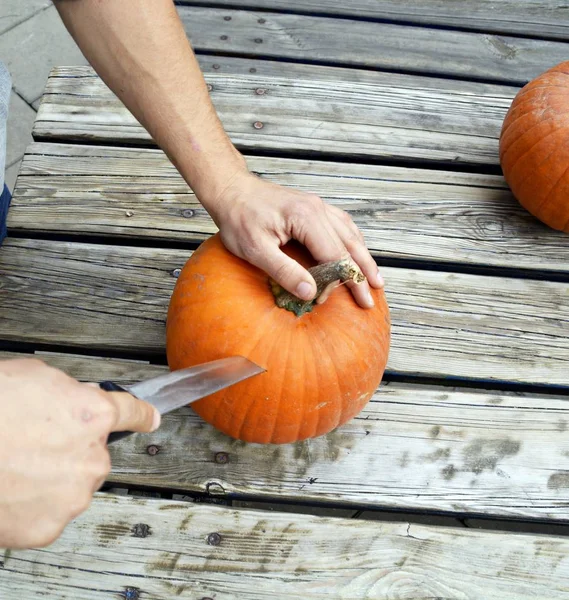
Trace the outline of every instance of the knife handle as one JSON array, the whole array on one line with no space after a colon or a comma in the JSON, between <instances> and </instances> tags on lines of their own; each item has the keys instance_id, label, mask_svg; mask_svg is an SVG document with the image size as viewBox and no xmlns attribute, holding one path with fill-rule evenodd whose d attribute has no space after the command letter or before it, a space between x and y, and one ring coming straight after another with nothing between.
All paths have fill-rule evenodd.
<instances>
[{"instance_id":1,"label":"knife handle","mask_svg":"<svg viewBox=\"0 0 569 600\"><path fill-rule=\"evenodd\" d=\"M103 390L109 392L121 392L128 393L127 390L115 383L110 381L104 381L99 383L99 387ZM107 444L110 444L114 442L129 436L135 432L127 431L120 431L118 432L111 432L107 439Z\"/></svg>"}]
</instances>

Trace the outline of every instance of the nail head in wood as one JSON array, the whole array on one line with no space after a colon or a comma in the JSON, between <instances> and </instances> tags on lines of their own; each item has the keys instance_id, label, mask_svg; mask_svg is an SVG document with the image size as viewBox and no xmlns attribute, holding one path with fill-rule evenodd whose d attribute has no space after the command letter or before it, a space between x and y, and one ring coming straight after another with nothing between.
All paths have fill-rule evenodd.
<instances>
[{"instance_id":1,"label":"nail head in wood","mask_svg":"<svg viewBox=\"0 0 569 600\"><path fill-rule=\"evenodd\" d=\"M146 450L149 455L153 456L157 455L160 451L160 448L156 445L149 445Z\"/></svg>"},{"instance_id":2,"label":"nail head in wood","mask_svg":"<svg viewBox=\"0 0 569 600\"><path fill-rule=\"evenodd\" d=\"M264 126L263 122L257 121L253 123L253 127L258 130L262 129Z\"/></svg>"},{"instance_id":3,"label":"nail head in wood","mask_svg":"<svg viewBox=\"0 0 569 600\"><path fill-rule=\"evenodd\" d=\"M220 65L218 64L213 64L212 66L214 70L216 70L220 69Z\"/></svg>"},{"instance_id":4,"label":"nail head in wood","mask_svg":"<svg viewBox=\"0 0 569 600\"><path fill-rule=\"evenodd\" d=\"M185 218L191 218L195 215L195 211L192 209L184 209L182 212L182 216Z\"/></svg>"},{"instance_id":5,"label":"nail head in wood","mask_svg":"<svg viewBox=\"0 0 569 600\"><path fill-rule=\"evenodd\" d=\"M266 93L266 89L262 88L257 88L255 91L256 94L259 95L265 95Z\"/></svg>"},{"instance_id":6,"label":"nail head in wood","mask_svg":"<svg viewBox=\"0 0 569 600\"><path fill-rule=\"evenodd\" d=\"M257 38L253 41L258 44L263 43L263 39L261 38Z\"/></svg>"},{"instance_id":7,"label":"nail head in wood","mask_svg":"<svg viewBox=\"0 0 569 600\"><path fill-rule=\"evenodd\" d=\"M134 214L134 212L129 210L128 209L125 213L126 217L132 217Z\"/></svg>"},{"instance_id":8,"label":"nail head in wood","mask_svg":"<svg viewBox=\"0 0 569 600\"><path fill-rule=\"evenodd\" d=\"M264 18L259 18L258 21L259 24L263 24L266 23L266 19Z\"/></svg>"},{"instance_id":9,"label":"nail head in wood","mask_svg":"<svg viewBox=\"0 0 569 600\"><path fill-rule=\"evenodd\" d=\"M215 454L215 463L220 464L227 464L229 461L229 457L228 453L224 452L219 452Z\"/></svg>"},{"instance_id":10,"label":"nail head in wood","mask_svg":"<svg viewBox=\"0 0 569 600\"><path fill-rule=\"evenodd\" d=\"M221 34L220 39L224 41L228 40L228 36L226 35L222 35Z\"/></svg>"},{"instance_id":11,"label":"nail head in wood","mask_svg":"<svg viewBox=\"0 0 569 600\"><path fill-rule=\"evenodd\" d=\"M177 268L172 271L172 275L173 277L178 278L181 273L181 269L179 268Z\"/></svg>"},{"instance_id":12,"label":"nail head in wood","mask_svg":"<svg viewBox=\"0 0 569 600\"><path fill-rule=\"evenodd\" d=\"M131 587L127 587L124 592L123 595L125 600L139 600L140 598L140 590L137 588Z\"/></svg>"},{"instance_id":13,"label":"nail head in wood","mask_svg":"<svg viewBox=\"0 0 569 600\"><path fill-rule=\"evenodd\" d=\"M213 91L213 85L211 84L207 84L207 88L209 92Z\"/></svg>"},{"instance_id":14,"label":"nail head in wood","mask_svg":"<svg viewBox=\"0 0 569 600\"><path fill-rule=\"evenodd\" d=\"M249 72L252 73L252 74L257 72L257 69L253 67L249 69Z\"/></svg>"},{"instance_id":15,"label":"nail head in wood","mask_svg":"<svg viewBox=\"0 0 569 600\"><path fill-rule=\"evenodd\" d=\"M231 21L232 17L230 16L225 16L224 19L226 21Z\"/></svg>"},{"instance_id":16,"label":"nail head in wood","mask_svg":"<svg viewBox=\"0 0 569 600\"><path fill-rule=\"evenodd\" d=\"M216 546L220 545L222 539L220 534L216 532L212 533L210 533L207 538L207 541L208 545Z\"/></svg>"},{"instance_id":17,"label":"nail head in wood","mask_svg":"<svg viewBox=\"0 0 569 600\"><path fill-rule=\"evenodd\" d=\"M138 523L133 526L131 532L132 530L132 536L138 538L145 538L151 535L151 529L149 525L142 523Z\"/></svg>"}]
</instances>

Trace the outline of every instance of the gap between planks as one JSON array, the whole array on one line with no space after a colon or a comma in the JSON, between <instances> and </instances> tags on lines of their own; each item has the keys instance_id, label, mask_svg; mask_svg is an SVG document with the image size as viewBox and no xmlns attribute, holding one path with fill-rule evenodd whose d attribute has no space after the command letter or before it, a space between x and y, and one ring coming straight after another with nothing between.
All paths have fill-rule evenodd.
<instances>
[{"instance_id":1,"label":"gap between planks","mask_svg":"<svg viewBox=\"0 0 569 600\"><path fill-rule=\"evenodd\" d=\"M353 600L394 596L402 600L425 598L520 600L541 597L552 600L566 598L569 569L569 541L559 537L506 534L401 523L372 522L230 509L177 502L97 495L90 510L71 524L56 543L44 550L14 551L3 564L0 591L7 600L34 596L47 590L52 600L108 598L110 594L127 598L149 597L164 600L174 597L231 600L269 600L295 598L319 600L332 597Z\"/></svg>"},{"instance_id":2,"label":"gap between planks","mask_svg":"<svg viewBox=\"0 0 569 600\"><path fill-rule=\"evenodd\" d=\"M569 251L564 234L548 228L533 217L515 201L502 177L395 167L329 163L317 161L248 157L249 168L265 180L319 195L327 202L347 211L361 230L372 253L379 261L394 260L402 266L461 271L461 267L492 270L508 269L505 275L541 278L569 277ZM160 244L184 246L201 242L217 230L210 217L164 154L158 150L43 143L33 143L26 151L14 192L8 224L11 233L22 237L38 234L69 236L105 236L123 244L143 245Z\"/></svg>"},{"instance_id":3,"label":"gap between planks","mask_svg":"<svg viewBox=\"0 0 569 600\"><path fill-rule=\"evenodd\" d=\"M417 26L293 14L192 6L179 6L178 11L193 46L199 51L257 57L315 62L332 66L348 65L352 67L393 70L397 72L415 73L438 77L449 77L517 85L523 85L550 67L568 58L564 42L537 40L525 38Z\"/></svg>"},{"instance_id":4,"label":"gap between planks","mask_svg":"<svg viewBox=\"0 0 569 600\"><path fill-rule=\"evenodd\" d=\"M196 0L176 0L178 5L249 10L303 14L310 16L342 17L356 20L387 21L404 25L420 25L425 27L448 28L466 31L479 31L483 33L493 33L563 41L569 41L569 2L551 2L547 0L539 0L529 3L516 0L490 0L442 2L438 0L423 0L419 3L402 2L398 0L353 0L346 5L333 0Z\"/></svg>"},{"instance_id":5,"label":"gap between planks","mask_svg":"<svg viewBox=\"0 0 569 600\"><path fill-rule=\"evenodd\" d=\"M390 305L393 324L393 340L388 367L394 373L426 377L458 377L477 380L568 387L569 383L569 340L565 335L569 314L566 300L569 284L394 268L385 268L387 298ZM0 330L5 341L51 344L163 354L167 307L175 281L175 271L186 262L190 252L177 250L7 239L0 255L0 270L4 284L0 291Z\"/></svg>"},{"instance_id":6,"label":"gap between planks","mask_svg":"<svg viewBox=\"0 0 569 600\"><path fill-rule=\"evenodd\" d=\"M248 444L228 438L203 422L189 407L165 416L160 429L152 434L134 435L111 446L113 470L108 480L114 484L207 495L219 499L241 499L289 502L349 508L432 512L452 515L567 522L566 506L569 496L569 401L567 397L468 390L433 386L389 383L382 385L358 417L326 436L293 444L278 446ZM165 373L167 367L132 361L37 352L37 357L83 381L111 380L123 385ZM9 358L22 355L2 353L0 357ZM151 445L159 452L147 452ZM216 460L221 453L225 461Z\"/></svg>"},{"instance_id":7,"label":"gap between planks","mask_svg":"<svg viewBox=\"0 0 569 600\"><path fill-rule=\"evenodd\" d=\"M440 166L446 163L456 168L462 165L479 165L484 168L498 166L498 138L504 117L517 89L499 86L478 86L466 83L402 76L388 76L384 73L355 73L351 71L302 66L284 66L273 63L235 60L202 64L212 88L211 96L226 130L238 147L249 152L303 152L361 160L387 158L391 160L421 161L427 166L430 161ZM35 139L114 144L149 144L151 140L148 134L103 83L89 68L56 68L49 78L33 130ZM262 129L255 128L253 123L263 123Z\"/></svg>"}]
</instances>

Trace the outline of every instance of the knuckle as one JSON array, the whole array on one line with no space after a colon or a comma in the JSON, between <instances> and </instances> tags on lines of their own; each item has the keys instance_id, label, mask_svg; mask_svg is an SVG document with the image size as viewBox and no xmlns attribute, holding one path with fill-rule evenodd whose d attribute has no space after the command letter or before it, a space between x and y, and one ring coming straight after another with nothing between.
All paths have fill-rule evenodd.
<instances>
[{"instance_id":1,"label":"knuckle","mask_svg":"<svg viewBox=\"0 0 569 600\"><path fill-rule=\"evenodd\" d=\"M76 488L70 497L66 495L67 509L66 518L67 522L75 518L84 512L89 508L92 498L92 492L84 484Z\"/></svg>"},{"instance_id":2,"label":"knuckle","mask_svg":"<svg viewBox=\"0 0 569 600\"><path fill-rule=\"evenodd\" d=\"M59 382L66 381L72 382L76 382L64 372L56 368L49 365L40 359L34 358L30 360L34 361L34 368L38 369L42 374L47 375L53 380Z\"/></svg>"},{"instance_id":3,"label":"knuckle","mask_svg":"<svg viewBox=\"0 0 569 600\"><path fill-rule=\"evenodd\" d=\"M245 258L249 260L253 260L257 258L262 255L262 245L259 241L252 237L248 237L244 242L243 240L241 247L241 251Z\"/></svg>"},{"instance_id":4,"label":"knuckle","mask_svg":"<svg viewBox=\"0 0 569 600\"><path fill-rule=\"evenodd\" d=\"M7 533L10 540L8 546L17 549L25 549L42 548L50 545L61 535L66 523L45 512L36 515L31 521L22 515L19 520L21 524L16 526L2 527L0 533L5 534Z\"/></svg>"},{"instance_id":5,"label":"knuckle","mask_svg":"<svg viewBox=\"0 0 569 600\"><path fill-rule=\"evenodd\" d=\"M59 538L63 531L66 524L55 520L45 520L42 524L35 527L35 531L29 535L28 539L26 542L26 546L36 548L41 548L49 546Z\"/></svg>"},{"instance_id":6,"label":"knuckle","mask_svg":"<svg viewBox=\"0 0 569 600\"><path fill-rule=\"evenodd\" d=\"M311 212L308 203L296 200L289 203L285 206L284 211L285 215L288 219L292 219L296 218L301 217Z\"/></svg>"},{"instance_id":7,"label":"knuckle","mask_svg":"<svg viewBox=\"0 0 569 600\"><path fill-rule=\"evenodd\" d=\"M100 393L95 389L100 400L97 404L96 408L98 416L102 419L105 425L114 423L117 419L119 410L116 404L111 398L113 397L102 392Z\"/></svg>"},{"instance_id":8,"label":"knuckle","mask_svg":"<svg viewBox=\"0 0 569 600\"><path fill-rule=\"evenodd\" d=\"M288 263L283 263L276 267L274 274L274 277L276 280L281 282L286 281L292 277L294 268Z\"/></svg>"},{"instance_id":9,"label":"knuckle","mask_svg":"<svg viewBox=\"0 0 569 600\"><path fill-rule=\"evenodd\" d=\"M33 371L36 376L41 377L44 382L51 384L59 384L68 379L71 380L66 374L59 370L50 366L40 359L33 357L35 358L23 359L21 362L22 367L28 372Z\"/></svg>"},{"instance_id":10,"label":"knuckle","mask_svg":"<svg viewBox=\"0 0 569 600\"><path fill-rule=\"evenodd\" d=\"M309 195L307 200L304 204L305 208L312 213L317 212L315 213L324 212L325 208L324 202L319 196L315 195Z\"/></svg>"},{"instance_id":11,"label":"knuckle","mask_svg":"<svg viewBox=\"0 0 569 600\"><path fill-rule=\"evenodd\" d=\"M290 220L295 230L297 229L310 230L313 224L317 221L319 221L319 217L316 215L314 210L307 203L300 203L290 216Z\"/></svg>"},{"instance_id":12,"label":"knuckle","mask_svg":"<svg viewBox=\"0 0 569 600\"><path fill-rule=\"evenodd\" d=\"M80 471L80 478L79 475L72 490L69 495L77 500L79 504L74 505L74 510L85 511L85 503L89 504L91 500L91 495L84 496L89 490L91 494L98 486L98 482L104 482L109 474L112 468L110 455L106 446L98 446L92 455L88 462L84 463Z\"/></svg>"},{"instance_id":13,"label":"knuckle","mask_svg":"<svg viewBox=\"0 0 569 600\"><path fill-rule=\"evenodd\" d=\"M154 417L154 409L149 403L139 400L137 402L137 419L147 431L152 425Z\"/></svg>"},{"instance_id":14,"label":"knuckle","mask_svg":"<svg viewBox=\"0 0 569 600\"><path fill-rule=\"evenodd\" d=\"M96 458L91 467L90 471L91 478L94 480L98 480L102 477L106 477L110 472L112 467L111 462L110 454L105 447Z\"/></svg>"},{"instance_id":15,"label":"knuckle","mask_svg":"<svg viewBox=\"0 0 569 600\"><path fill-rule=\"evenodd\" d=\"M324 203L321 197L315 194L308 194L307 197L308 202L314 206L323 207Z\"/></svg>"},{"instance_id":16,"label":"knuckle","mask_svg":"<svg viewBox=\"0 0 569 600\"><path fill-rule=\"evenodd\" d=\"M45 362L37 358L33 357L34 358L23 359L21 363L25 363L28 367L38 370L36 369L43 369L47 368L47 366Z\"/></svg>"},{"instance_id":17,"label":"knuckle","mask_svg":"<svg viewBox=\"0 0 569 600\"><path fill-rule=\"evenodd\" d=\"M359 245L363 242L363 237L359 231L350 229L347 233L345 238L346 244L352 246Z\"/></svg>"},{"instance_id":18,"label":"knuckle","mask_svg":"<svg viewBox=\"0 0 569 600\"><path fill-rule=\"evenodd\" d=\"M111 471L112 467L111 459L109 454L107 451L104 459L100 474L101 477L107 477Z\"/></svg>"},{"instance_id":19,"label":"knuckle","mask_svg":"<svg viewBox=\"0 0 569 600\"><path fill-rule=\"evenodd\" d=\"M365 245L365 241L364 237L362 233L356 225L351 221L344 230L342 234L342 238L344 239L346 246L358 246Z\"/></svg>"},{"instance_id":20,"label":"knuckle","mask_svg":"<svg viewBox=\"0 0 569 600\"><path fill-rule=\"evenodd\" d=\"M288 207L289 215L294 217L307 218L312 216L321 209L323 208L323 202L318 196L309 194L300 199L290 203Z\"/></svg>"}]
</instances>

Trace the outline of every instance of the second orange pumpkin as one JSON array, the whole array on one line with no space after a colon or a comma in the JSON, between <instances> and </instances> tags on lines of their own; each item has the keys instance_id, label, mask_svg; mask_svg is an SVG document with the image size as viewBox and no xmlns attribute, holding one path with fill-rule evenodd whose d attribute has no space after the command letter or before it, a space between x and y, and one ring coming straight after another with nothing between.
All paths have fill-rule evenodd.
<instances>
[{"instance_id":1,"label":"second orange pumpkin","mask_svg":"<svg viewBox=\"0 0 569 600\"><path fill-rule=\"evenodd\" d=\"M500 140L500 161L505 178L517 200L532 214L551 227L569 233L569 62L565 62L547 71L522 88L515 98L504 120Z\"/></svg>"}]
</instances>

